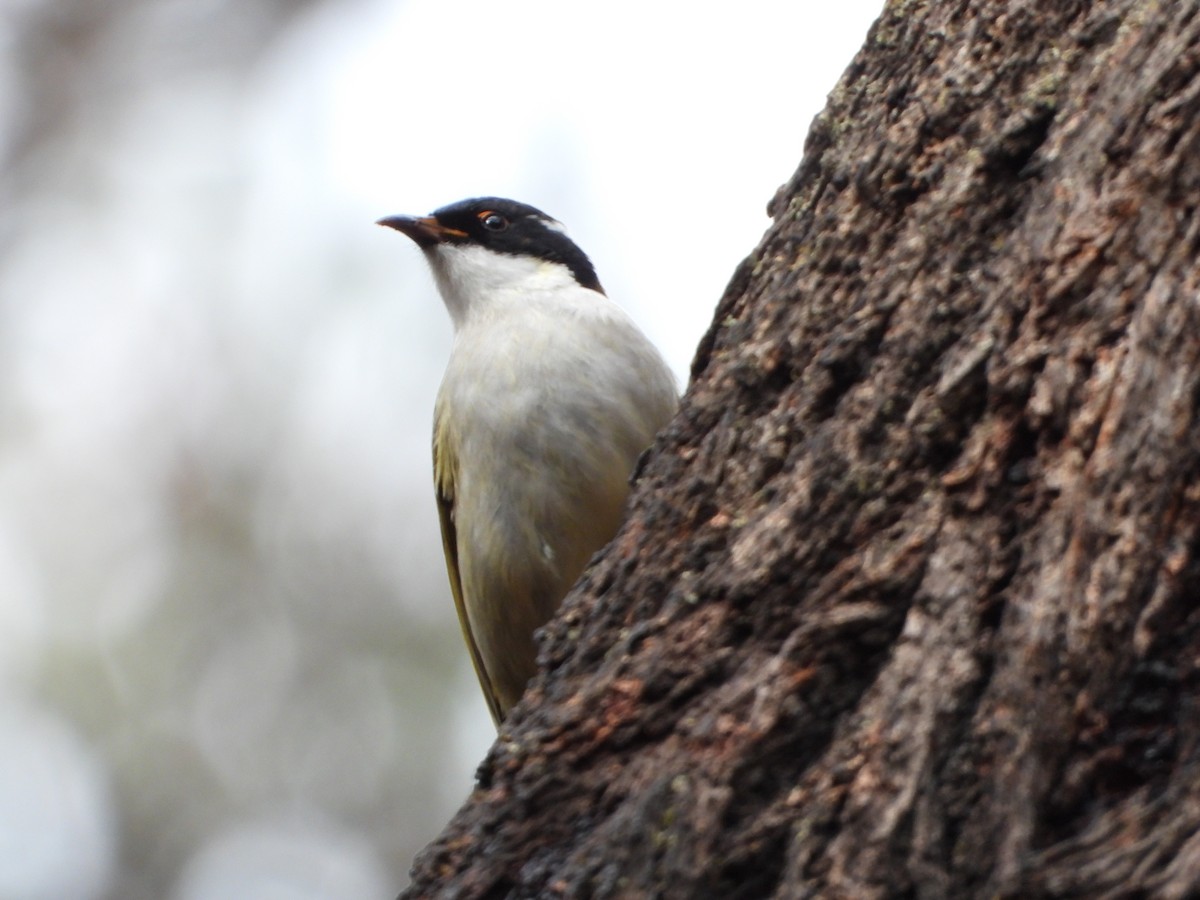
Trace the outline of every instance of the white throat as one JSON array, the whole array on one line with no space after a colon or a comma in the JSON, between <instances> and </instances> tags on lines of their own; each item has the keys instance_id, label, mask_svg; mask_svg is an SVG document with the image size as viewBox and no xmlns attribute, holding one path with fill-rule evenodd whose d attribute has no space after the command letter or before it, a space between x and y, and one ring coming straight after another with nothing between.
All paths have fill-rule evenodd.
<instances>
[{"instance_id":1,"label":"white throat","mask_svg":"<svg viewBox=\"0 0 1200 900\"><path fill-rule=\"evenodd\" d=\"M528 302L531 295L558 291L581 289L570 270L565 265L530 257L498 253L476 245L439 244L425 251L440 292L457 331L473 316L496 311L514 300Z\"/></svg>"}]
</instances>

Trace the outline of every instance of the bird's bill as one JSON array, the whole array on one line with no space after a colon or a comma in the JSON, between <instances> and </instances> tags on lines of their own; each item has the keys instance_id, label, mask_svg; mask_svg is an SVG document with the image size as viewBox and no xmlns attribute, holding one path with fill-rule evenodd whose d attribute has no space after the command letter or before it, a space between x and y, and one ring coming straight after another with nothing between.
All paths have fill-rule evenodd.
<instances>
[{"instance_id":1,"label":"bird's bill","mask_svg":"<svg viewBox=\"0 0 1200 900\"><path fill-rule=\"evenodd\" d=\"M442 225L433 217L418 217L398 215L380 218L376 223L396 230L406 235L422 248L427 248L454 239L468 237L465 232Z\"/></svg>"}]
</instances>

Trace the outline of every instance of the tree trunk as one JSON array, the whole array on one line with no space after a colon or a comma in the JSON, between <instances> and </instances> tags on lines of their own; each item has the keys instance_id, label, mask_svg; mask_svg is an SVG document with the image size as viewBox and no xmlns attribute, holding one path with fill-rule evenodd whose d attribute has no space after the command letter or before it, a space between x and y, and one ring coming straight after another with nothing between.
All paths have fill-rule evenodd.
<instances>
[{"instance_id":1,"label":"tree trunk","mask_svg":"<svg viewBox=\"0 0 1200 900\"><path fill-rule=\"evenodd\" d=\"M1183 897L1200 895L1200 159L1200 2L962 0L892 1L814 124L800 169L772 202L773 226L730 283L697 356L684 406L643 467L626 526L584 577L542 639L542 669L480 769L478 789L416 865L408 897ZM702 203L674 227L704 227Z\"/></svg>"}]
</instances>

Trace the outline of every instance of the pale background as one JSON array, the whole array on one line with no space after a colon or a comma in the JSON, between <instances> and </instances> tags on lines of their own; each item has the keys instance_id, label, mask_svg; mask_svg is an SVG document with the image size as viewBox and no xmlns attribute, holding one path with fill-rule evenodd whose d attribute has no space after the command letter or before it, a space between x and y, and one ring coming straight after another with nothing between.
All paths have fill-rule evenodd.
<instances>
[{"instance_id":1,"label":"pale background","mask_svg":"<svg viewBox=\"0 0 1200 900\"><path fill-rule=\"evenodd\" d=\"M451 329L417 251L401 236L371 223L386 213L422 213L470 194L500 194L531 202L564 221L593 259L610 295L633 312L684 380L692 352L731 273L766 228L765 203L799 163L806 128L863 39L882 2L596 3L464 0L0 0L0 900L301 900L390 897L403 885L413 853L434 836L465 796L493 733L460 642L445 581L430 482L428 420Z\"/></svg>"}]
</instances>

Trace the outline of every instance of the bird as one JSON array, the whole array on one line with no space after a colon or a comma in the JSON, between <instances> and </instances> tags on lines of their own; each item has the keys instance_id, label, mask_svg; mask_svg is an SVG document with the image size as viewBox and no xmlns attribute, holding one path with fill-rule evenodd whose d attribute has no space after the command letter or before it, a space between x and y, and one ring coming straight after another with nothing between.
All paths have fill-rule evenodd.
<instances>
[{"instance_id":1,"label":"bird","mask_svg":"<svg viewBox=\"0 0 1200 900\"><path fill-rule=\"evenodd\" d=\"M635 465L676 411L679 398L676 378L658 350L620 306L607 297L589 257L571 240L562 224L531 205L498 197L478 197L446 205L427 216L394 215L377 221L408 236L423 252L454 328L453 344L434 407L433 470L446 566L462 633L494 723L498 728L536 671L535 631L548 621L593 555L613 538L621 523Z\"/></svg>"}]
</instances>

